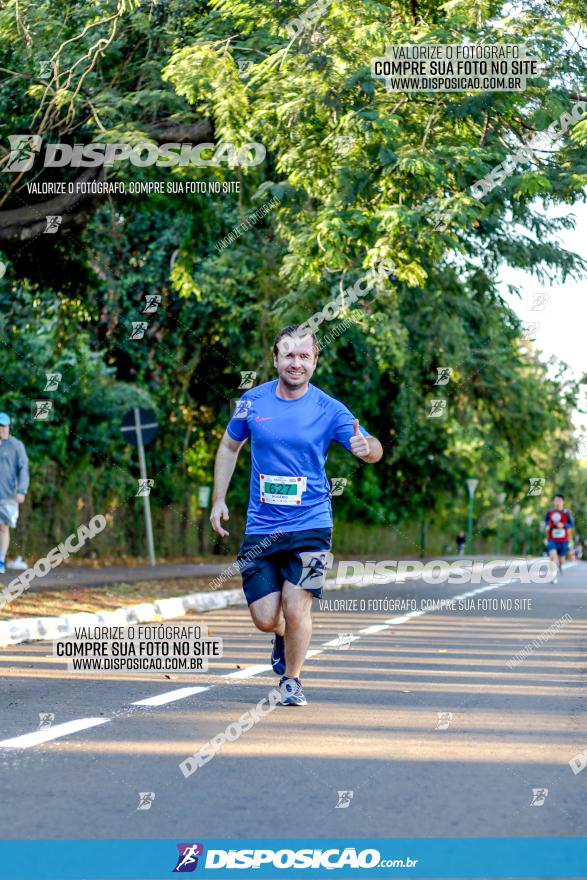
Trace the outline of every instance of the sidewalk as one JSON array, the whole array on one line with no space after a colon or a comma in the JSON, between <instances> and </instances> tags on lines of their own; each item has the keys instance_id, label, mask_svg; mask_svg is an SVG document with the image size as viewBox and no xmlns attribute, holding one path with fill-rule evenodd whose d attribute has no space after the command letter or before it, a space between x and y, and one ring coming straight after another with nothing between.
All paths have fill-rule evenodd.
<instances>
[{"instance_id":1,"label":"sidewalk","mask_svg":"<svg viewBox=\"0 0 587 880\"><path fill-rule=\"evenodd\" d=\"M168 564L152 566L123 566L99 568L69 567L61 566L46 576L33 578L28 589L32 592L50 590L77 589L81 587L94 587L120 583L129 583L141 581L170 580L189 578L214 578L229 567L234 560L227 557L225 562L218 564ZM21 571L8 569L5 573L0 575L0 585L5 585L20 575Z\"/></svg>"}]
</instances>

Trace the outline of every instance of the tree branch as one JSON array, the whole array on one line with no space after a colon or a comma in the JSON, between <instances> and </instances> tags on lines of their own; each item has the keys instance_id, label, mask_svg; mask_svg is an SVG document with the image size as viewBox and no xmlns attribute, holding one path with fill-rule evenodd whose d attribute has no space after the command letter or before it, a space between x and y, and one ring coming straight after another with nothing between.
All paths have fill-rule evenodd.
<instances>
[{"instance_id":1,"label":"tree branch","mask_svg":"<svg viewBox=\"0 0 587 880\"><path fill-rule=\"evenodd\" d=\"M79 221L77 215L83 206L87 207L87 203L96 198L95 194L75 193L61 194L49 200L25 206L21 208L0 212L0 241L9 242L19 242L28 241L43 233L46 225L46 217L50 215L62 215L61 227L68 227ZM75 181L85 183L103 178L103 168L88 168Z\"/></svg>"}]
</instances>

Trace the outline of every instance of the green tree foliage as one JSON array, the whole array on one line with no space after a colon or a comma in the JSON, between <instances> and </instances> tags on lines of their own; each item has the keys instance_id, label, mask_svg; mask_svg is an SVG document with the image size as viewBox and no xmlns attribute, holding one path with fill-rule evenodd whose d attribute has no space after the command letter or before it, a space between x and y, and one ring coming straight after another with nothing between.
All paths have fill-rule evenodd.
<instances>
[{"instance_id":1,"label":"green tree foliage","mask_svg":"<svg viewBox=\"0 0 587 880\"><path fill-rule=\"evenodd\" d=\"M27 194L27 182L75 179L74 169L34 169L21 175L0 175L0 244L9 270L0 282L2 337L9 379L2 388L3 406L25 411L40 385L17 359L71 370L70 396L59 401L60 420L47 427L35 455L70 467L126 469L129 454L114 436L121 403L148 398L164 427L151 452L160 503L174 504L198 483L211 481L212 458L243 370L256 370L258 382L273 376L270 340L283 324L305 320L383 261L394 273L319 331L324 343L316 382L349 405L385 446L384 460L376 469L362 468L340 450L332 450L329 474L349 478L349 490L335 500L338 517L402 527L402 523L433 519L455 531L454 509L463 509L465 477L480 477L479 502L490 525L499 491L531 508L544 500L526 496L530 478L545 475L547 492L557 484L574 452L570 416L578 390L561 369L543 364L498 289L499 267L505 264L556 280L581 274L586 264L560 246L555 234L573 223L569 215L553 221L544 208L582 198L587 177L587 123L579 120L556 145L537 152L537 162L522 164L484 199L474 199L469 189L532 134L549 126L584 96L585 56L568 34L584 13L580 4L525 2L511 15L505 2L326 3L319 19L292 39L291 21L309 9L305 3L272 0L33 2L9 0L0 8L0 109L3 122L0 162L7 161L7 134L29 132L62 143L170 142L263 143L268 154L256 167L137 167L121 162L103 171L107 180L239 182L239 194L168 194L71 201L64 209L63 235L43 235L37 228L47 197ZM371 60L398 43L464 43L524 43L545 65L523 92L391 93L371 73ZM271 198L278 205L222 249L220 241ZM144 340L129 340L131 322L145 318L149 324ZM248 481L240 468L233 498L243 504ZM146 294L162 296L156 315L143 315ZM354 319L337 339L326 337L341 318ZM446 400L444 417L431 417L432 400ZM449 384L435 385L441 367L452 368ZM28 423L26 439L34 445L40 429Z\"/></svg>"}]
</instances>

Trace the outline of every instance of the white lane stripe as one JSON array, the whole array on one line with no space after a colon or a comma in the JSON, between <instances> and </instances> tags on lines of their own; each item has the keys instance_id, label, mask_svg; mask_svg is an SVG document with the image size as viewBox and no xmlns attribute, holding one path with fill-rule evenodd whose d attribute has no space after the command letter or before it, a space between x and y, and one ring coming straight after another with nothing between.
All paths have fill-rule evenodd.
<instances>
[{"instance_id":1,"label":"white lane stripe","mask_svg":"<svg viewBox=\"0 0 587 880\"><path fill-rule=\"evenodd\" d=\"M106 718L85 718L59 724L47 729L39 730L9 739L0 741L0 747L7 748L27 748L44 743L48 741L109 722L112 719Z\"/></svg>"},{"instance_id":2,"label":"white lane stripe","mask_svg":"<svg viewBox=\"0 0 587 880\"><path fill-rule=\"evenodd\" d=\"M387 619L383 624L373 625L362 629L357 632L362 635L374 634L388 629L393 626L397 626L409 621L411 619L441 610L433 607L417 611L413 611L403 616ZM446 597L448 601L456 601L474 596L480 593L494 590L500 587L513 582L514 579L482 587L467 593L451 597Z\"/></svg>"},{"instance_id":3,"label":"white lane stripe","mask_svg":"<svg viewBox=\"0 0 587 880\"><path fill-rule=\"evenodd\" d=\"M322 648L329 647L339 647L342 645L346 645L360 638L359 636L347 634L344 634L344 637L340 636L336 638L322 644Z\"/></svg>"},{"instance_id":4,"label":"white lane stripe","mask_svg":"<svg viewBox=\"0 0 587 880\"><path fill-rule=\"evenodd\" d=\"M255 665L223 675L222 678L245 679L258 674L269 671L273 671L271 665Z\"/></svg>"},{"instance_id":5,"label":"white lane stripe","mask_svg":"<svg viewBox=\"0 0 587 880\"><path fill-rule=\"evenodd\" d=\"M153 706L162 705L208 690L214 686L210 685L208 686L202 686L186 687L167 692L141 700L135 701L130 705Z\"/></svg>"},{"instance_id":6,"label":"white lane stripe","mask_svg":"<svg viewBox=\"0 0 587 880\"><path fill-rule=\"evenodd\" d=\"M479 594L496 589L499 587L510 584L518 579L516 578L483 587L477 589L453 598L457 600L468 598Z\"/></svg>"}]
</instances>

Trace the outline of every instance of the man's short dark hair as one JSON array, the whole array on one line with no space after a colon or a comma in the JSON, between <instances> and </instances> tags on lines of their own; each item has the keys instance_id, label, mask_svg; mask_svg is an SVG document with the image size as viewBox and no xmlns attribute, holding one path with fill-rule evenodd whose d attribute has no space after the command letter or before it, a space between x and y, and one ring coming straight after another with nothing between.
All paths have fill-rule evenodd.
<instances>
[{"instance_id":1,"label":"man's short dark hair","mask_svg":"<svg viewBox=\"0 0 587 880\"><path fill-rule=\"evenodd\" d=\"M563 495L560 493L556 493L553 497L553 501L555 498L559 498L564 501L564 495Z\"/></svg>"},{"instance_id":2,"label":"man's short dark hair","mask_svg":"<svg viewBox=\"0 0 587 880\"><path fill-rule=\"evenodd\" d=\"M283 337L288 336L299 336L300 339L309 336L311 337L313 346L314 354L318 355L318 341L316 335L312 332L308 331L303 325L297 324L293 324L281 329L276 336L274 341L273 350L274 355L278 355L278 344Z\"/></svg>"}]
</instances>

